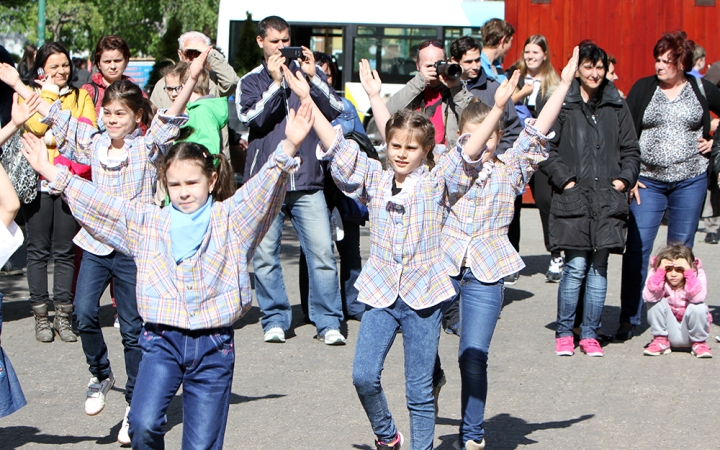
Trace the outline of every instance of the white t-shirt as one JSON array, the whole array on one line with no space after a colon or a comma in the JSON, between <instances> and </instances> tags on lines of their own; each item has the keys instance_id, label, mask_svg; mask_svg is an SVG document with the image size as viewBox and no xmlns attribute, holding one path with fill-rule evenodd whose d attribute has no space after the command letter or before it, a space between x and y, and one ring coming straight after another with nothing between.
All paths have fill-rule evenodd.
<instances>
[{"instance_id":1,"label":"white t-shirt","mask_svg":"<svg viewBox=\"0 0 720 450\"><path fill-rule=\"evenodd\" d=\"M22 245L24 238L22 231L15 222L12 222L10 226L7 228L0 222L0 267L4 265L17 249Z\"/></svg>"}]
</instances>

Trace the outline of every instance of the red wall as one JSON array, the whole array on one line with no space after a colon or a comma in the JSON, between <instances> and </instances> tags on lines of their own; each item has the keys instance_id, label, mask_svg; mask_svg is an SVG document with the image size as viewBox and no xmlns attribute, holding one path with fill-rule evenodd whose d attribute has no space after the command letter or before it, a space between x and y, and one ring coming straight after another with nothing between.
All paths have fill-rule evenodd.
<instances>
[{"instance_id":1,"label":"red wall","mask_svg":"<svg viewBox=\"0 0 720 450\"><path fill-rule=\"evenodd\" d=\"M553 64L559 72L569 57L573 47L584 39L591 39L617 59L616 73L621 77L616 83L621 90L627 93L635 80L654 73L652 49L663 32L678 29L686 31L689 37L706 49L708 65L720 59L720 0L715 1L716 6L696 6L696 0L551 0L544 4L535 3L531 0L505 0L505 18L516 30L513 45L504 65L508 67L521 56L523 42L532 34L543 34L548 40Z\"/></svg>"}]
</instances>

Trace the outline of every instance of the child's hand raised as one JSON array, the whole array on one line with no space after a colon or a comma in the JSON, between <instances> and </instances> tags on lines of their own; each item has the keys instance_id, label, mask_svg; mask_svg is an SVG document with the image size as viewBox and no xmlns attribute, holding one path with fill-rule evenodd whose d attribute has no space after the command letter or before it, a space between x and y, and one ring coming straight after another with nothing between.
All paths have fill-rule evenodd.
<instances>
[{"instance_id":1,"label":"child's hand raised","mask_svg":"<svg viewBox=\"0 0 720 450\"><path fill-rule=\"evenodd\" d=\"M14 88L16 84L20 82L19 74L15 68L5 62L0 65L0 80L9 86Z\"/></svg>"},{"instance_id":2,"label":"child's hand raised","mask_svg":"<svg viewBox=\"0 0 720 450\"><path fill-rule=\"evenodd\" d=\"M303 74L303 72L299 71L297 73L293 74L287 66L283 65L282 68L285 79L292 92L296 94L303 104L310 98L310 87Z\"/></svg>"},{"instance_id":3,"label":"child's hand raised","mask_svg":"<svg viewBox=\"0 0 720 450\"><path fill-rule=\"evenodd\" d=\"M359 73L362 86L370 98L380 94L382 86L382 82L377 71L370 69L370 65L368 59L362 59L359 64Z\"/></svg>"},{"instance_id":4,"label":"child's hand raised","mask_svg":"<svg viewBox=\"0 0 720 450\"><path fill-rule=\"evenodd\" d=\"M682 269L682 272L691 270L692 268L688 261L684 258L678 258L673 261L673 265L675 268Z\"/></svg>"},{"instance_id":5,"label":"child's hand raised","mask_svg":"<svg viewBox=\"0 0 720 450\"><path fill-rule=\"evenodd\" d=\"M209 46L203 50L198 57L193 60L190 66L190 76L193 80L197 80L205 66L209 53L213 47Z\"/></svg>"},{"instance_id":6,"label":"child's hand raised","mask_svg":"<svg viewBox=\"0 0 720 450\"><path fill-rule=\"evenodd\" d=\"M514 92L518 82L520 74L520 71L516 70L511 77L503 81L496 91L494 98L495 102L495 106L501 109L504 109L508 101L511 97Z\"/></svg>"},{"instance_id":7,"label":"child's hand raised","mask_svg":"<svg viewBox=\"0 0 720 450\"><path fill-rule=\"evenodd\" d=\"M21 150L23 154L35 171L46 178L50 182L54 181L59 170L49 161L48 149L43 140L31 133L24 133L22 137L23 146Z\"/></svg>"},{"instance_id":8,"label":"child's hand raised","mask_svg":"<svg viewBox=\"0 0 720 450\"><path fill-rule=\"evenodd\" d=\"M41 102L41 98L37 93L33 92L25 101L24 103L19 103L19 97L17 93L13 93L12 120L13 123L18 129L22 127L25 122L36 113Z\"/></svg>"},{"instance_id":9,"label":"child's hand raised","mask_svg":"<svg viewBox=\"0 0 720 450\"><path fill-rule=\"evenodd\" d=\"M578 69L579 59L579 47L577 46L573 49L573 53L567 64L562 71L561 76L562 82L568 86L571 84L575 77L576 73Z\"/></svg>"},{"instance_id":10,"label":"child's hand raised","mask_svg":"<svg viewBox=\"0 0 720 450\"><path fill-rule=\"evenodd\" d=\"M313 104L308 102L302 104L296 113L293 109L290 109L288 118L285 129L286 138L283 144L283 151L289 156L294 156L297 150L311 129L313 124ZM285 145L286 142L291 145Z\"/></svg>"}]
</instances>

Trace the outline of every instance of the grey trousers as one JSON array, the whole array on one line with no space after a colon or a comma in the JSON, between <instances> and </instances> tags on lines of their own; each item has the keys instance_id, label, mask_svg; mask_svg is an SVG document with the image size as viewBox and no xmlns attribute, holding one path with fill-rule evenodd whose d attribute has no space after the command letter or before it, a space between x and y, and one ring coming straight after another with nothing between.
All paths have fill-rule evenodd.
<instances>
[{"instance_id":1,"label":"grey trousers","mask_svg":"<svg viewBox=\"0 0 720 450\"><path fill-rule=\"evenodd\" d=\"M667 336L671 346L678 347L690 347L693 342L705 342L709 335L708 308L705 303L695 304L688 304L684 315L682 321L678 322L671 309L666 299L663 299L656 303L645 303L648 309L647 318L653 336Z\"/></svg>"}]
</instances>

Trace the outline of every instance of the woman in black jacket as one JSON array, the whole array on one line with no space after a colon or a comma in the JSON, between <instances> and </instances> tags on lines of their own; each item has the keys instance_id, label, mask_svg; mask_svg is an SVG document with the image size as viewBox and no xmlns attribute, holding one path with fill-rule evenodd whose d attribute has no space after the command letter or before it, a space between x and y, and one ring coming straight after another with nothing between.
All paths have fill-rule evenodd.
<instances>
[{"instance_id":1,"label":"woman in black jacket","mask_svg":"<svg viewBox=\"0 0 720 450\"><path fill-rule=\"evenodd\" d=\"M629 195L637 201L631 204L627 248L623 257L620 326L616 334L616 339L625 340L632 338L634 327L640 324L643 303L641 294L654 241L665 211L669 211L667 244L680 243L692 248L706 193L708 160L713 142L710 133L710 111L720 114L720 91L711 83L684 73L692 68L694 44L682 30L664 34L654 47L656 75L640 79L632 86L627 99L639 141L641 156L640 174L637 185Z\"/></svg>"},{"instance_id":2,"label":"woman in black jacket","mask_svg":"<svg viewBox=\"0 0 720 450\"><path fill-rule=\"evenodd\" d=\"M590 40L580 43L578 74L566 97L562 110L555 124L556 135L550 142L550 156L540 169L548 176L554 191L550 209L549 228L551 251L565 250L565 265L558 292L558 308L556 338L556 354L571 356L574 352L572 329L582 286L585 282L580 346L582 351L591 356L603 356L603 351L596 338L606 294L607 280L607 264L609 252L622 252L625 242L628 213L628 190L635 185L639 169L639 147L629 110L614 85L605 78L607 54Z\"/></svg>"}]
</instances>

